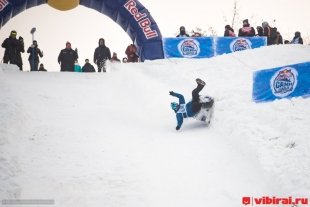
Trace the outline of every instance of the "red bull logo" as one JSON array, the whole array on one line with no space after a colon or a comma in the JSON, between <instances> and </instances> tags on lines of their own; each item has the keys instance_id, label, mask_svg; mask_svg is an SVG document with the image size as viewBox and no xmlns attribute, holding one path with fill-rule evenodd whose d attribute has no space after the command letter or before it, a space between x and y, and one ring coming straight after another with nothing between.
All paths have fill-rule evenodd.
<instances>
[{"instance_id":1,"label":"red bull logo","mask_svg":"<svg viewBox=\"0 0 310 207\"><path fill-rule=\"evenodd\" d=\"M285 97L289 95L295 90L297 83L297 75L298 75L297 71L293 68L289 67L285 67L275 73L275 74L271 79L270 84L273 94L278 97Z\"/></svg>"}]
</instances>

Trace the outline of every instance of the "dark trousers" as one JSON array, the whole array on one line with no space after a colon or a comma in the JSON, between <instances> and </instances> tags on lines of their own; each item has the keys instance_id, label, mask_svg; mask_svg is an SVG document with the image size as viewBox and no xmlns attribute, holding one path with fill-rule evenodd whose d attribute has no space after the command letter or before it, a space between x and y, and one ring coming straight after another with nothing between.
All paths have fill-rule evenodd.
<instances>
[{"instance_id":1,"label":"dark trousers","mask_svg":"<svg viewBox=\"0 0 310 207\"><path fill-rule=\"evenodd\" d=\"M33 61L34 60L29 60L30 66L30 71L38 71L38 66L39 62L35 60Z\"/></svg>"},{"instance_id":2,"label":"dark trousers","mask_svg":"<svg viewBox=\"0 0 310 207\"><path fill-rule=\"evenodd\" d=\"M192 109L193 113L196 113L200 111L202 104L203 103L200 103L199 93L204 87L204 85L202 85L198 84L196 88L192 91Z\"/></svg>"},{"instance_id":3,"label":"dark trousers","mask_svg":"<svg viewBox=\"0 0 310 207\"><path fill-rule=\"evenodd\" d=\"M98 65L97 63L98 68L98 72L101 72L102 69L102 72L106 72L106 67L105 60L102 61L100 61Z\"/></svg>"}]
</instances>

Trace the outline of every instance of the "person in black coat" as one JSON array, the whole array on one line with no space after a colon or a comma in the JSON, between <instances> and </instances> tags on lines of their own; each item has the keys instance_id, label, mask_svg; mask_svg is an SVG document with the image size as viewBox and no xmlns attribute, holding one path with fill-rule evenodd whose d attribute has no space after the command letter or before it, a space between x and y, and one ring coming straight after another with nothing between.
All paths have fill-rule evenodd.
<instances>
[{"instance_id":1,"label":"person in black coat","mask_svg":"<svg viewBox=\"0 0 310 207\"><path fill-rule=\"evenodd\" d=\"M30 71L38 71L38 66L40 61L39 60L39 55L42 59L43 55L43 51L42 53L41 51L38 47L37 41L35 40L34 40L32 45L28 48L27 53L30 53L28 60L29 60L30 66Z\"/></svg>"},{"instance_id":2,"label":"person in black coat","mask_svg":"<svg viewBox=\"0 0 310 207\"><path fill-rule=\"evenodd\" d=\"M179 33L176 37L189 37L189 36L186 32L186 30L184 26L181 26L179 29L180 32Z\"/></svg>"},{"instance_id":3,"label":"person in black coat","mask_svg":"<svg viewBox=\"0 0 310 207\"><path fill-rule=\"evenodd\" d=\"M229 25L227 25L225 26L224 37L235 37L234 29Z\"/></svg>"},{"instance_id":4,"label":"person in black coat","mask_svg":"<svg viewBox=\"0 0 310 207\"><path fill-rule=\"evenodd\" d=\"M63 72L65 71L74 72L74 64L78 57L77 49L73 50L71 47L71 43L69 42L66 43L66 48L62 50L61 51L58 57L58 63L61 64L61 71Z\"/></svg>"},{"instance_id":5,"label":"person in black coat","mask_svg":"<svg viewBox=\"0 0 310 207\"><path fill-rule=\"evenodd\" d=\"M244 19L246 20L243 20L243 27L239 29L239 31L238 36L241 37L251 37L255 36L255 29L252 27L250 25L248 21L248 19Z\"/></svg>"},{"instance_id":6,"label":"person in black coat","mask_svg":"<svg viewBox=\"0 0 310 207\"><path fill-rule=\"evenodd\" d=\"M89 63L89 59L86 59L85 62L85 64L82 68L82 72L96 72L94 67L92 67L94 66Z\"/></svg>"},{"instance_id":7,"label":"person in black coat","mask_svg":"<svg viewBox=\"0 0 310 207\"><path fill-rule=\"evenodd\" d=\"M301 36L301 34L298 30L297 32L296 30L295 35L292 41L291 40L291 44L303 44L303 40Z\"/></svg>"},{"instance_id":8,"label":"person in black coat","mask_svg":"<svg viewBox=\"0 0 310 207\"><path fill-rule=\"evenodd\" d=\"M106 72L106 60L111 60L111 54L110 50L105 44L105 40L102 38L100 38L99 41L99 46L95 49L94 56L94 62L98 67L98 72Z\"/></svg>"},{"instance_id":9,"label":"person in black coat","mask_svg":"<svg viewBox=\"0 0 310 207\"><path fill-rule=\"evenodd\" d=\"M9 38L6 38L2 44L2 47L5 48L5 54L4 52L3 62L7 64L10 63L10 64L14 64L18 66L20 70L23 70L22 65L23 65L21 55L21 53L24 53L24 44L22 36L21 38L20 36L18 40L16 39L17 33L15 30L11 31Z\"/></svg>"}]
</instances>

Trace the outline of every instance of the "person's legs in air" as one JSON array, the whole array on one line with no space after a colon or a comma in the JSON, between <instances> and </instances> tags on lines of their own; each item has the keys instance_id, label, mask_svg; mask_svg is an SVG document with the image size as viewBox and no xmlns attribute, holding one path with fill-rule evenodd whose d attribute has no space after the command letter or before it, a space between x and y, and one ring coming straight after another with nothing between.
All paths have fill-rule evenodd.
<instances>
[{"instance_id":1,"label":"person's legs in air","mask_svg":"<svg viewBox=\"0 0 310 207\"><path fill-rule=\"evenodd\" d=\"M199 92L204 88L205 84L205 82L200 79L197 78L196 81L197 82L197 86L192 92L192 109L193 113L196 113L200 111L202 104L200 102L199 96Z\"/></svg>"}]
</instances>

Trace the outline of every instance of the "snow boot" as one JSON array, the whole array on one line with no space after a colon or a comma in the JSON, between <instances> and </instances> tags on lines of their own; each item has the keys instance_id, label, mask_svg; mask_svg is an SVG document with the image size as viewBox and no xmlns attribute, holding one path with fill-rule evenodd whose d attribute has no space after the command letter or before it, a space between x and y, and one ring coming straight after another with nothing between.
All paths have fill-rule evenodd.
<instances>
[{"instance_id":1,"label":"snow boot","mask_svg":"<svg viewBox=\"0 0 310 207\"><path fill-rule=\"evenodd\" d=\"M204 86L205 84L206 83L202 80L198 78L197 77L196 82L199 86L200 85Z\"/></svg>"}]
</instances>

